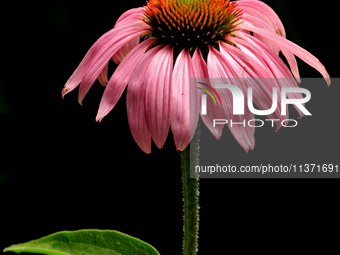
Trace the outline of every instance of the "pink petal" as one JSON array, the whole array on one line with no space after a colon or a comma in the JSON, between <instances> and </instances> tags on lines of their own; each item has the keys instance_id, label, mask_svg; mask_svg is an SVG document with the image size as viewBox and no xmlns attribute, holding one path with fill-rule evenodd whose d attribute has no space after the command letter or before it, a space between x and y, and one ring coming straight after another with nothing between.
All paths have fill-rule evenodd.
<instances>
[{"instance_id":1,"label":"pink petal","mask_svg":"<svg viewBox=\"0 0 340 255\"><path fill-rule=\"evenodd\" d=\"M140 7L138 8L134 8L127 11L122 14L116 22L115 27L117 27L128 24L128 23L132 23L136 21L142 20L142 19L144 15L143 9L144 11L144 7ZM136 37L124 45L123 45L121 49L119 49L117 53L114 54L112 58L115 63L119 64L124 58L133 48L139 44L139 37Z\"/></svg>"},{"instance_id":2,"label":"pink petal","mask_svg":"<svg viewBox=\"0 0 340 255\"><path fill-rule=\"evenodd\" d=\"M276 33L284 37L286 37L285 30L283 25L280 19L273 9L269 6L263 2L259 1L253 1L246 0L238 2L237 7L238 8L242 10L246 13L257 17L264 21L269 25L273 27L275 32Z\"/></svg>"},{"instance_id":3,"label":"pink petal","mask_svg":"<svg viewBox=\"0 0 340 255\"><path fill-rule=\"evenodd\" d=\"M147 125L153 140L158 148L162 148L165 142L169 132L171 112L171 82L173 63L173 46L168 45L156 53L151 61L145 74L145 105Z\"/></svg>"},{"instance_id":4,"label":"pink petal","mask_svg":"<svg viewBox=\"0 0 340 255\"><path fill-rule=\"evenodd\" d=\"M235 37L230 39L239 47L247 48L249 52L251 52L252 56L255 57L260 56L265 66L271 71L272 75L276 78L294 78L288 68L281 59L275 54L261 41L245 33L241 32L234 32ZM237 39L239 38L244 40Z\"/></svg>"},{"instance_id":5,"label":"pink petal","mask_svg":"<svg viewBox=\"0 0 340 255\"><path fill-rule=\"evenodd\" d=\"M121 62L131 50L139 44L140 39L141 38L137 37L128 42L124 45L114 54L112 58L113 60L116 64L120 64Z\"/></svg>"},{"instance_id":6,"label":"pink petal","mask_svg":"<svg viewBox=\"0 0 340 255\"><path fill-rule=\"evenodd\" d=\"M207 99L207 115L201 115L202 120L207 127L214 136L218 139L222 136L222 132L224 125L219 125L213 126L213 119L222 119L223 115L221 111L221 104L215 105L213 100ZM192 60L193 65L196 78L198 78L203 82L209 86L211 86L209 79L208 69L206 64L200 51L198 47L194 53ZM191 134L193 134L195 129L197 125L198 117L199 117L198 112L193 114L193 109L191 109L191 118L194 124L191 124ZM196 105L197 112L201 107L201 96L204 92L193 87L198 93L198 100L198 105ZM205 77L206 79L201 80ZM191 102L191 107L193 105Z\"/></svg>"},{"instance_id":7,"label":"pink petal","mask_svg":"<svg viewBox=\"0 0 340 255\"><path fill-rule=\"evenodd\" d=\"M199 84L197 83L197 79L193 79L196 78L201 78L205 76L208 77L207 68L199 49L197 47L191 60L193 71L193 75L195 76L190 77L190 99L189 97L190 103L190 142L191 140L195 134L197 127L197 126L199 119L199 114L201 107L201 95L203 91L198 89L197 88Z\"/></svg>"},{"instance_id":8,"label":"pink petal","mask_svg":"<svg viewBox=\"0 0 340 255\"><path fill-rule=\"evenodd\" d=\"M139 60L134 69L133 75L131 77L127 90L127 100L126 98L128 120L131 132L136 142L141 149L146 153L151 153L151 135L148 129L146 120L145 103L145 74L148 67L155 54L159 51L162 46L156 46L145 53L143 57Z\"/></svg>"},{"instance_id":9,"label":"pink petal","mask_svg":"<svg viewBox=\"0 0 340 255\"><path fill-rule=\"evenodd\" d=\"M103 53L103 48L106 48L107 44L114 42L118 43L122 36L123 38L122 32L124 32L132 25L127 25L129 26L125 26L118 28L114 28L106 33L102 36L94 43L85 56L77 68L66 83L62 92L62 96L63 96L71 91L76 88L83 79L86 74L90 68L94 65L95 58L99 53ZM133 26L137 32L146 31L147 26L143 26L139 23ZM113 47L114 51L117 51L121 45L116 45L119 47ZM107 63L108 59L104 64L97 77ZM139 36L137 34L135 37Z\"/></svg>"},{"instance_id":10,"label":"pink petal","mask_svg":"<svg viewBox=\"0 0 340 255\"><path fill-rule=\"evenodd\" d=\"M144 11L143 13L144 7L137 7L139 8L134 8L130 9L122 14L118 19L115 24L115 27L126 24L126 23L130 23L141 20L144 15Z\"/></svg>"},{"instance_id":11,"label":"pink petal","mask_svg":"<svg viewBox=\"0 0 340 255\"><path fill-rule=\"evenodd\" d=\"M289 51L284 48L280 47L280 49L282 53L285 57L290 67L291 71L296 79L299 84L301 81L299 73L299 71L296 59L294 55Z\"/></svg>"},{"instance_id":12,"label":"pink petal","mask_svg":"<svg viewBox=\"0 0 340 255\"><path fill-rule=\"evenodd\" d=\"M109 61L105 66L104 68L98 77L98 81L99 81L101 85L106 86L108 83L107 72L108 74L108 67Z\"/></svg>"},{"instance_id":13,"label":"pink petal","mask_svg":"<svg viewBox=\"0 0 340 255\"><path fill-rule=\"evenodd\" d=\"M176 147L176 149L181 151L185 149L190 142L190 78L195 77L191 59L189 51L187 49L183 49L177 58L175 64L172 77L171 89L172 97L172 102L171 129L173 133Z\"/></svg>"},{"instance_id":14,"label":"pink petal","mask_svg":"<svg viewBox=\"0 0 340 255\"><path fill-rule=\"evenodd\" d=\"M248 86L252 87L253 91L253 100L260 110L266 110L271 108L272 104L272 100L273 88L277 88L279 93L280 93L279 85L277 83L273 75L269 72L265 72L267 68L261 67L263 66L256 64L259 63L252 58L247 56L244 52L234 47L224 43L221 43L222 47L220 47L222 55L230 62L234 62L233 66L235 71L235 75L239 77L241 82L247 82L247 84L243 84L246 91ZM278 101L274 113L268 115L268 119L274 119L283 120L283 118L280 114L280 98L278 95ZM277 131L281 126L280 121L274 121L277 125ZM262 72L258 71L262 68ZM232 56L227 56L230 54ZM227 50L226 52L224 48Z\"/></svg>"},{"instance_id":15,"label":"pink petal","mask_svg":"<svg viewBox=\"0 0 340 255\"><path fill-rule=\"evenodd\" d=\"M288 40L282 37L259 28L254 27L249 24L248 24L243 23L238 26L239 29L243 29L247 30L252 31L272 40L274 42L279 46L285 48L295 55L320 72L325 79L328 85L330 85L330 78L325 68L320 62L317 58L304 49Z\"/></svg>"},{"instance_id":16,"label":"pink petal","mask_svg":"<svg viewBox=\"0 0 340 255\"><path fill-rule=\"evenodd\" d=\"M295 80L291 74L287 67L282 60L271 51L267 46L257 39L246 34L237 32L235 35L245 39L251 43L235 38L233 38L234 42L240 47L245 47L254 52L255 55L261 56L262 60L266 63L266 65L271 71L274 76L279 84L280 88L286 87L299 88ZM295 98L293 99L303 98L301 93L287 93L288 98ZM302 111L299 108L294 105L301 118L303 115ZM288 113L283 117L288 118ZM280 105L280 98L278 98L278 102Z\"/></svg>"},{"instance_id":17,"label":"pink petal","mask_svg":"<svg viewBox=\"0 0 340 255\"><path fill-rule=\"evenodd\" d=\"M279 83L275 78L271 72L270 75L266 75L265 72L258 72L260 66L255 64L259 62L252 58L253 57L258 59L257 56L266 64L262 57L263 54L258 55L259 52L252 52L252 49L243 47L239 44L236 44L249 56L253 56L246 59L240 52L234 51L230 47L229 51L237 62L238 62L241 67L247 65L248 67L244 72L244 77L251 79L247 79L247 86L251 86L253 90L252 95L252 99L254 103L258 106L260 110L266 110L271 108L273 103L272 99L273 95L273 88L277 88L277 103L275 111L267 116L270 119L275 120L274 122L277 126L277 132L281 126L281 121L283 121L285 116L288 119L288 115L282 116L280 107L281 103L281 99L280 97L281 89ZM257 79L253 72L257 73L259 75ZM270 70L267 66L266 69ZM274 55L276 54L271 51ZM252 55L250 53L251 51Z\"/></svg>"},{"instance_id":18,"label":"pink petal","mask_svg":"<svg viewBox=\"0 0 340 255\"><path fill-rule=\"evenodd\" d=\"M254 115L249 111L247 106L244 107L245 113L244 115L233 115L233 100L231 92L227 89L216 89L220 95L222 99L222 107L225 119L229 120L227 124L231 132L235 138L244 149L248 152L249 148L253 149L255 144L254 133L256 128L248 126L247 121L254 118ZM239 87L242 91L244 95L247 95L245 90L242 84L238 83L238 79L232 79L238 77L234 69L234 63L227 61L223 55L215 49L213 47L209 47L208 62L208 66L209 76L212 77L220 78L219 84L232 84ZM239 124L231 126L231 121L234 123L245 123L245 125ZM245 103L246 101L246 96L245 97Z\"/></svg>"},{"instance_id":19,"label":"pink petal","mask_svg":"<svg viewBox=\"0 0 340 255\"><path fill-rule=\"evenodd\" d=\"M106 64L113 55L126 43L134 38L142 35L146 33L146 29L148 25L141 21L138 21L133 24L129 24L115 28L114 29L116 33L114 37L101 48L93 58L91 65L87 68L86 73L80 85L78 99L79 103L82 104L82 100L97 78L102 71Z\"/></svg>"},{"instance_id":20,"label":"pink petal","mask_svg":"<svg viewBox=\"0 0 340 255\"><path fill-rule=\"evenodd\" d=\"M97 121L101 121L114 107L121 96L125 88L129 81L133 71L136 65L139 60L150 46L155 42L153 39L148 39L140 44L131 51L123 61L117 68L113 74L105 90L101 100L96 119Z\"/></svg>"},{"instance_id":21,"label":"pink petal","mask_svg":"<svg viewBox=\"0 0 340 255\"><path fill-rule=\"evenodd\" d=\"M254 1L256 2L248 1L243 1L238 3L237 7L243 10L244 12L257 17L264 21L273 28L273 32L285 38L286 38L286 35L284 27L280 19L277 14L273 10L273 9L264 3L260 1ZM281 51L286 58L294 76L295 76L298 82L300 82L300 78L297 63L295 58L292 53L288 51L281 47L280 48ZM265 44L269 46L268 39L266 40L261 35L260 37L261 41L265 43ZM277 54L279 52L273 51ZM272 47L269 48L273 49ZM257 24L252 24L255 25Z\"/></svg>"},{"instance_id":22,"label":"pink petal","mask_svg":"<svg viewBox=\"0 0 340 255\"><path fill-rule=\"evenodd\" d=\"M115 29L112 29L99 38L92 46L87 53L77 68L68 80L65 85L63 90L62 91L62 95L64 98L64 95L68 93L77 87L82 80L86 72L86 71L91 64L93 60L94 57L102 47L116 36L117 32Z\"/></svg>"},{"instance_id":23,"label":"pink petal","mask_svg":"<svg viewBox=\"0 0 340 255\"><path fill-rule=\"evenodd\" d=\"M261 28L268 31L272 33L275 33L275 29L265 22L264 20L254 16L253 16L246 13L242 14L242 19L249 22L250 23L254 26ZM274 43L270 40L260 35L254 34L254 37L258 38L260 40L268 46L275 54L279 55L279 51L280 51L276 44Z\"/></svg>"}]
</instances>

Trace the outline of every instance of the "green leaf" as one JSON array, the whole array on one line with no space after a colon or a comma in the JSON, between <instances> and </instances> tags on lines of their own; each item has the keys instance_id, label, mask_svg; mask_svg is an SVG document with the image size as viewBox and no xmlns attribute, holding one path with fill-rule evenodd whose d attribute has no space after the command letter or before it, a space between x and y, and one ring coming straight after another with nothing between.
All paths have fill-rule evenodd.
<instances>
[{"instance_id":1,"label":"green leaf","mask_svg":"<svg viewBox=\"0 0 340 255\"><path fill-rule=\"evenodd\" d=\"M64 231L55 233L42 238L25 243L13 245L4 249L4 252L10 251L18 253L25 252L56 255L133 255L159 255L155 248L148 244L138 239L116 231L106 230L80 230L78 231Z\"/></svg>"}]
</instances>

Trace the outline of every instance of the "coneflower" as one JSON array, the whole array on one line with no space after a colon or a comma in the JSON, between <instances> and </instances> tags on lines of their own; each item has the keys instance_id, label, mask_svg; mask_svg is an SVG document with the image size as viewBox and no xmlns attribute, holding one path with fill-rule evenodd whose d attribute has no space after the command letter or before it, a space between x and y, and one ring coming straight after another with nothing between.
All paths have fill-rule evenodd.
<instances>
[{"instance_id":1,"label":"coneflower","mask_svg":"<svg viewBox=\"0 0 340 255\"><path fill-rule=\"evenodd\" d=\"M230 2L226 0L149 0L146 6L129 10L122 14L113 28L96 41L67 82L62 92L63 96L74 89L79 85L79 103L81 104L84 97L97 78L106 87L101 101L96 119L100 121L113 109L127 85L127 109L129 125L134 139L144 152L151 153L151 138L158 148L162 148L171 127L177 150L184 150L190 142L190 78L253 78L253 101L261 109L268 109L272 87L297 87L300 80L295 55L320 72L330 85L329 75L319 60L305 50L285 38L285 30L279 18L271 8L261 1L249 0ZM233 135L245 150L254 147L254 127L238 125L230 129ZM221 113L226 119L230 118L232 104L229 93L220 93L222 102ZM118 66L108 81L107 75L108 63L111 58ZM202 115L203 120L215 137L220 138L222 130L214 128ZM257 78L274 78L271 84L256 82ZM279 57L281 51L287 60L290 70ZM272 114L278 119L282 118L278 109ZM252 113L248 112L244 115L252 119ZM302 96L293 94L287 96L296 97ZM286 80L277 78L291 78ZM297 109L301 117L302 112ZM197 120L199 112L197 108Z\"/></svg>"}]
</instances>

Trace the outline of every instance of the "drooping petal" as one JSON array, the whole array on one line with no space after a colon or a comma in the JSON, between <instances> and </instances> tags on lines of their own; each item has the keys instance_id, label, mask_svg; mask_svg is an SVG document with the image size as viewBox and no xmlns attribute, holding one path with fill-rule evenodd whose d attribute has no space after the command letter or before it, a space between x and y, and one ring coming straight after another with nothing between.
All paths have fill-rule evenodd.
<instances>
[{"instance_id":1,"label":"drooping petal","mask_svg":"<svg viewBox=\"0 0 340 255\"><path fill-rule=\"evenodd\" d=\"M246 0L238 2L237 7L238 8L242 10L246 13L259 18L274 28L276 34L286 37L285 30L283 25L280 19L273 9L269 6L263 2L259 1L253 1Z\"/></svg>"},{"instance_id":2,"label":"drooping petal","mask_svg":"<svg viewBox=\"0 0 340 255\"><path fill-rule=\"evenodd\" d=\"M62 92L63 97L68 93L77 87L82 81L90 68L94 66L97 56L105 53L105 50L110 43L117 44L110 50L113 50L113 55L124 43L119 42L124 36L124 32L129 32L131 39L138 36L146 31L147 27L139 22L135 24L131 30L131 26L123 26L119 28L114 28L106 33L102 36L94 43L76 69L66 83ZM96 78L100 75L98 74L103 70L109 59L109 57L102 65Z\"/></svg>"},{"instance_id":3,"label":"drooping petal","mask_svg":"<svg viewBox=\"0 0 340 255\"><path fill-rule=\"evenodd\" d=\"M172 100L171 129L173 133L176 147L176 149L181 151L185 149L190 142L190 78L194 77L194 72L190 55L189 51L187 49L183 49L177 58L175 64L172 77L171 90L172 96Z\"/></svg>"},{"instance_id":4,"label":"drooping petal","mask_svg":"<svg viewBox=\"0 0 340 255\"><path fill-rule=\"evenodd\" d=\"M274 42L279 46L285 48L295 55L314 68L320 72L325 79L328 85L330 85L330 77L325 68L320 62L317 58L307 51L299 46L284 38L275 34L269 32L263 29L258 28L251 25L249 24L243 23L238 26L239 29L243 29L257 33L267 38L272 40Z\"/></svg>"},{"instance_id":5,"label":"drooping petal","mask_svg":"<svg viewBox=\"0 0 340 255\"><path fill-rule=\"evenodd\" d=\"M221 104L215 105L213 100L207 99L207 113L203 115L201 114L202 121L203 121L213 135L218 139L222 136L222 132L224 125L217 125L214 127L213 119L222 119L223 115L221 111ZM193 54L192 61L195 73L195 77L201 79L202 77L206 85L211 86L209 79L208 68L198 47ZM193 130L197 125L199 115L198 112L201 107L201 96L204 91L194 88L197 92L197 99L198 105L196 105L197 113L191 109L191 114L191 118L196 125L191 124ZM191 101L191 108L193 105ZM195 133L192 130L191 133Z\"/></svg>"},{"instance_id":6,"label":"drooping petal","mask_svg":"<svg viewBox=\"0 0 340 255\"><path fill-rule=\"evenodd\" d=\"M197 83L200 78L208 78L208 74L206 65L204 60L200 52L199 48L196 48L196 49L193 56L191 60L193 69L194 76L190 78L190 142L191 140L195 134L197 127L197 126L199 119L199 114L201 107L201 95L203 91L199 89L197 89L199 84L200 83ZM197 78L199 79L194 79Z\"/></svg>"},{"instance_id":7,"label":"drooping petal","mask_svg":"<svg viewBox=\"0 0 340 255\"><path fill-rule=\"evenodd\" d=\"M257 27L268 31L272 33L275 33L275 31L273 27L272 27L264 21L264 20L254 16L245 13L243 14L242 15L242 20L248 21L248 22ZM280 51L276 44L274 43L270 40L265 37L263 37L260 35L254 33L254 37L258 38L260 40L264 43L277 55L279 55L279 51Z\"/></svg>"},{"instance_id":8,"label":"drooping petal","mask_svg":"<svg viewBox=\"0 0 340 255\"><path fill-rule=\"evenodd\" d=\"M141 38L137 37L128 42L124 45L114 54L112 58L113 60L116 64L120 64L121 62L131 50L139 44L140 39Z\"/></svg>"},{"instance_id":9,"label":"drooping petal","mask_svg":"<svg viewBox=\"0 0 340 255\"><path fill-rule=\"evenodd\" d=\"M171 85L173 62L173 46L168 45L156 53L149 65L145 75L145 104L147 125L153 140L158 148L162 148L167 138L170 126L171 110Z\"/></svg>"},{"instance_id":10,"label":"drooping petal","mask_svg":"<svg viewBox=\"0 0 340 255\"><path fill-rule=\"evenodd\" d=\"M222 107L225 118L228 122L227 124L231 132L235 138L244 149L248 152L249 148L253 149L255 144L255 140L254 136L255 128L246 124L250 119L254 119L254 115L249 111L247 106L245 104L244 111L244 115L233 115L233 98L231 92L227 89L216 89L220 95L223 103ZM246 92L243 85L239 83L237 79L232 78L238 77L234 70L233 63L227 61L222 54L212 47L209 47L208 60L208 68L209 76L212 77L220 78L220 84L232 84L238 87L242 90L244 96ZM245 103L246 101L246 95L245 97Z\"/></svg>"},{"instance_id":11,"label":"drooping petal","mask_svg":"<svg viewBox=\"0 0 340 255\"><path fill-rule=\"evenodd\" d=\"M104 68L98 77L98 79L99 83L103 86L106 86L108 83L108 77L107 79L108 71L108 67L109 61L105 66Z\"/></svg>"},{"instance_id":12,"label":"drooping petal","mask_svg":"<svg viewBox=\"0 0 340 255\"><path fill-rule=\"evenodd\" d=\"M276 55L263 43L257 39L246 34L237 32L235 34L237 37L231 39L241 48L245 47L250 51L254 52L255 56L261 56L261 58L265 63L267 67L272 73L276 79L277 82L280 88L287 87L298 88L297 83L285 64L280 58ZM287 98L298 99L304 98L301 93L287 93ZM295 104L294 106L301 118L303 116L302 112ZM288 119L288 110L286 115L282 116ZM239 37L248 41L241 40L237 38ZM280 98L278 98L278 102L280 105Z\"/></svg>"},{"instance_id":13,"label":"drooping petal","mask_svg":"<svg viewBox=\"0 0 340 255\"><path fill-rule=\"evenodd\" d=\"M242 1L238 3L237 7L241 9L248 14L259 18L265 22L273 28L273 32L285 38L286 38L286 35L284 27L280 19L273 9L266 4L260 1L251 1L245 0L247 1ZM299 83L300 79L298 68L296 60L293 54L285 49L286 48L279 47L282 53L285 57L291 69L293 74ZM267 39L266 39L261 36L254 36L258 38L273 50L273 48ZM275 53L278 54L275 49L274 50Z\"/></svg>"},{"instance_id":14,"label":"drooping petal","mask_svg":"<svg viewBox=\"0 0 340 255\"><path fill-rule=\"evenodd\" d=\"M63 90L62 91L62 95L63 97L68 93L77 87L82 80L87 70L91 64L93 60L93 58L99 51L104 45L117 35L117 31L113 29L112 29L99 38L92 46L86 54L85 56L71 76L66 83Z\"/></svg>"},{"instance_id":15,"label":"drooping petal","mask_svg":"<svg viewBox=\"0 0 340 255\"><path fill-rule=\"evenodd\" d=\"M248 49L249 55L254 57L261 56L261 60L262 60L266 68L271 71L272 75L276 78L293 78L293 77L287 66L285 64L280 57L276 56L264 43L257 39L245 33L239 32L235 32L235 37L231 39L237 46L244 49L244 48Z\"/></svg>"},{"instance_id":16,"label":"drooping petal","mask_svg":"<svg viewBox=\"0 0 340 255\"><path fill-rule=\"evenodd\" d=\"M122 14L116 22L115 27L118 27L130 23L141 20L144 13L143 12L144 7L140 7L138 8L134 8L127 11ZM121 62L124 58L133 48L139 44L139 37L136 37L124 45L114 54L112 58L113 60L116 64L120 64Z\"/></svg>"},{"instance_id":17,"label":"drooping petal","mask_svg":"<svg viewBox=\"0 0 340 255\"><path fill-rule=\"evenodd\" d=\"M133 137L140 148L146 153L151 153L151 135L148 129L146 120L145 103L145 74L148 67L151 61L162 46L160 45L153 48L146 52L143 56L137 63L130 81L127 90L127 96L126 100L127 106L127 111L129 126Z\"/></svg>"},{"instance_id":18,"label":"drooping petal","mask_svg":"<svg viewBox=\"0 0 340 255\"><path fill-rule=\"evenodd\" d=\"M301 81L298 67L296 59L294 55L289 51L284 48L280 47L280 49L282 53L285 57L290 67L292 73L296 79L299 84Z\"/></svg>"},{"instance_id":19,"label":"drooping petal","mask_svg":"<svg viewBox=\"0 0 340 255\"><path fill-rule=\"evenodd\" d=\"M232 67L234 68L235 72L235 78L241 78L239 80L242 85L244 85L244 90L248 90L248 86L252 88L253 102L258 106L260 110L267 110L271 108L273 103L272 97L273 93L273 88L277 88L280 93L279 86L275 78L270 72L265 72L267 68L261 67L263 66L257 64L259 61L254 61L252 57L248 57L245 53L238 49L225 43L221 43L221 54L225 57L227 61L233 63ZM275 105L276 110L271 114L267 115L269 119L278 120L284 120L280 114L280 97L278 97L277 105ZM277 131L281 126L280 121L274 121L277 125Z\"/></svg>"},{"instance_id":20,"label":"drooping petal","mask_svg":"<svg viewBox=\"0 0 340 255\"><path fill-rule=\"evenodd\" d=\"M126 11L119 17L115 24L115 27L117 27L121 25L123 25L127 23L131 23L136 21L141 20L144 13L143 11L144 7L139 7L137 8L133 8Z\"/></svg>"},{"instance_id":21,"label":"drooping petal","mask_svg":"<svg viewBox=\"0 0 340 255\"><path fill-rule=\"evenodd\" d=\"M129 24L115 28L114 29L116 32L115 36L99 50L95 56L93 57L91 65L87 68L86 73L80 84L78 99L79 103L82 104L82 101L86 94L93 84L109 60L124 44L133 39L146 33L146 28L148 27L145 23L141 21L137 21L132 24Z\"/></svg>"},{"instance_id":22,"label":"drooping petal","mask_svg":"<svg viewBox=\"0 0 340 255\"><path fill-rule=\"evenodd\" d=\"M97 121L101 121L114 107L121 96L123 92L129 81L136 64L146 51L155 41L152 39L148 39L140 44L132 50L118 67L112 75L105 90L101 100L96 119Z\"/></svg>"}]
</instances>

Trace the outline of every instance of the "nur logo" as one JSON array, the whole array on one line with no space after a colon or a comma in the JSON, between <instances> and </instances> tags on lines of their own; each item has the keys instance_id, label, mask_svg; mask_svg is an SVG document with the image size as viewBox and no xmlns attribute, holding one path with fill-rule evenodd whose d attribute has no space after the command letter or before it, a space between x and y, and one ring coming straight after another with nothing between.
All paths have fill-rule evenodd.
<instances>
[{"instance_id":1,"label":"nur logo","mask_svg":"<svg viewBox=\"0 0 340 255\"><path fill-rule=\"evenodd\" d=\"M311 93L306 89L302 88L282 87L281 90L281 115L286 115L287 104L293 104L298 108L306 115L313 115L304 107L304 103L307 103L311 98ZM233 115L244 115L244 104L245 98L241 89L235 85L225 84L218 84L214 86L217 88L225 88L229 90L232 94L233 102ZM248 108L251 113L258 115L267 115L271 114L276 110L278 102L278 89L275 87L272 88L273 93L272 98L272 105L270 109L266 110L259 110L254 108L252 98L252 88L248 86L247 97ZM206 116L207 112L207 105L206 94L202 94L201 103L201 114ZM287 98L287 93L302 93L307 96L303 98ZM201 82L196 82L207 87L212 90L219 100L222 106L221 98L214 88L205 84ZM212 98L216 105L217 105L216 101L213 95L208 90L203 88L196 87L206 92Z\"/></svg>"},{"instance_id":2,"label":"nur logo","mask_svg":"<svg viewBox=\"0 0 340 255\"><path fill-rule=\"evenodd\" d=\"M205 86L211 90L217 97L221 105L222 105L222 102L220 97L216 90L211 86L209 86L206 84L202 82L196 82L198 83ZM206 98L206 94L202 94L202 114L206 114L206 108L207 110L206 103L207 105ZM217 105L217 103L215 98L211 92L210 92L206 89L199 87L195 87L202 90L208 94L211 97L215 104L216 107Z\"/></svg>"}]
</instances>

